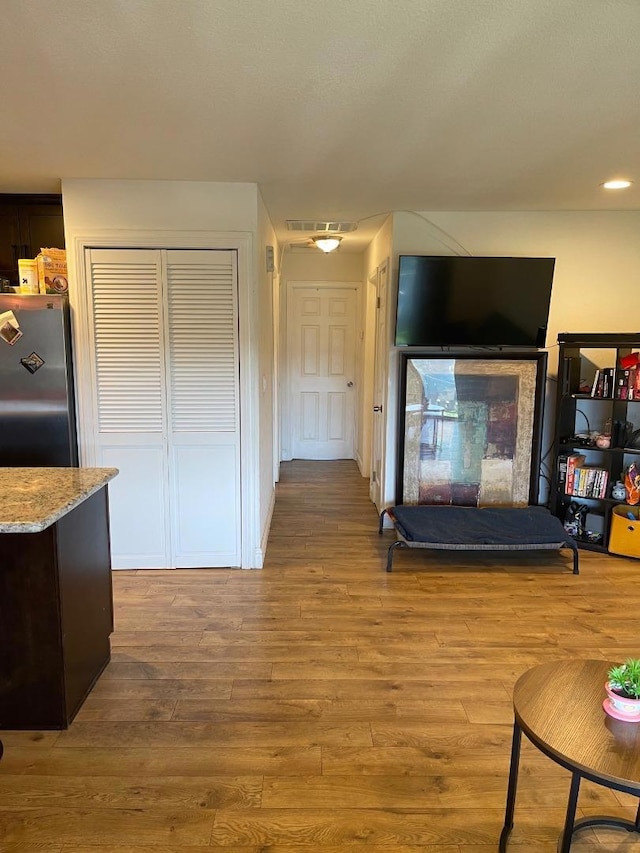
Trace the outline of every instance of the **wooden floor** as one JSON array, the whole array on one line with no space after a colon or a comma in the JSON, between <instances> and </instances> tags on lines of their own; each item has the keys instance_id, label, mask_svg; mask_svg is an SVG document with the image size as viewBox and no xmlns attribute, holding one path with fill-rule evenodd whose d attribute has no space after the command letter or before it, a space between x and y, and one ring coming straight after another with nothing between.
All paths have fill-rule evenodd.
<instances>
[{"instance_id":1,"label":"wooden floor","mask_svg":"<svg viewBox=\"0 0 640 853\"><path fill-rule=\"evenodd\" d=\"M0 851L75 853L267 853L362 851L366 853L494 853L503 819L511 734L511 691L519 674L540 662L575 656L619 661L640 652L640 562L582 552L580 576L572 575L570 554L550 552L497 555L416 551L397 553L392 575L383 570L393 532L377 535L377 514L368 499L368 485L351 462L284 463L264 570L212 570L116 572L114 578L116 617L112 661L69 730L62 732L4 732L5 754L0 764ZM554 852L568 790L568 774L525 743L512 850ZM610 813L635 817L633 799L585 783L579 802L580 814ZM640 849L633 836L599 833L600 851ZM595 851L596 836L589 831L571 851Z\"/></svg>"}]
</instances>

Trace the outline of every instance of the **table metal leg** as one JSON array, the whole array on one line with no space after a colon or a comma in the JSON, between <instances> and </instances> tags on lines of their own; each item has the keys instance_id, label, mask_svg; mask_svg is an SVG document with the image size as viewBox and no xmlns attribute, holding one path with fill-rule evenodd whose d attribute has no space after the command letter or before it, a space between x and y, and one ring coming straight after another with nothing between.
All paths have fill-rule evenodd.
<instances>
[{"instance_id":1,"label":"table metal leg","mask_svg":"<svg viewBox=\"0 0 640 853\"><path fill-rule=\"evenodd\" d=\"M573 773L571 783L570 790L565 819L564 829L558 841L557 853L569 853L571 845L574 829L575 815L581 779L579 773Z\"/></svg>"},{"instance_id":2,"label":"table metal leg","mask_svg":"<svg viewBox=\"0 0 640 853\"><path fill-rule=\"evenodd\" d=\"M509 836L514 824L514 814L518 777L522 732L517 722L514 720L508 788L504 824L500 837L499 844L499 853L505 853Z\"/></svg>"}]
</instances>

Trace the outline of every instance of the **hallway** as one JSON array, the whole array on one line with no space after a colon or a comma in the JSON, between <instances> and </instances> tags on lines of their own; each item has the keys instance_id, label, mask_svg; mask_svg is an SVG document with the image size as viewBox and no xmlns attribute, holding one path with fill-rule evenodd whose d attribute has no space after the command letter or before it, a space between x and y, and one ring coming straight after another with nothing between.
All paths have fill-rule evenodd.
<instances>
[{"instance_id":1,"label":"hallway","mask_svg":"<svg viewBox=\"0 0 640 853\"><path fill-rule=\"evenodd\" d=\"M639 652L637 620L620 621L620 601L631 614L640 608L636 561L581 552L581 575L571 575L571 555L541 552L504 554L399 551L391 575L383 570L393 532L377 535L377 515L354 461L283 463L265 566L261 572L230 569L114 572L116 620L111 663L67 732L4 732L5 755L0 764L0 850L12 853L294 853L301 851L388 853L495 853L504 813L511 734L511 689L518 675L537 663L572 656L620 661ZM569 776L525 742L512 850L552 853L563 821ZM632 798L583 783L578 813L636 816ZM638 850L639 843L611 832L599 850ZM593 850L594 836L589 830L571 852Z\"/></svg>"}]
</instances>

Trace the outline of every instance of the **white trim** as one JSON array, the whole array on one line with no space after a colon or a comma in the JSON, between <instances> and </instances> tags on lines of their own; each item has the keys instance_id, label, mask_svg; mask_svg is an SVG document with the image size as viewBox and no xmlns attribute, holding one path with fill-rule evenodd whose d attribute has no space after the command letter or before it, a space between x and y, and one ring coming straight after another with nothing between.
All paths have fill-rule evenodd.
<instances>
[{"instance_id":1,"label":"white trim","mask_svg":"<svg viewBox=\"0 0 640 853\"><path fill-rule=\"evenodd\" d=\"M256 552L255 559L255 568L262 568L267 551L267 546L276 500L276 493L274 488L271 493L264 527L260 547Z\"/></svg>"},{"instance_id":2,"label":"white trim","mask_svg":"<svg viewBox=\"0 0 640 853\"><path fill-rule=\"evenodd\" d=\"M117 229L105 228L95 230L69 229L67 233L67 255L70 284L69 293L75 349L74 356L76 403L80 450L80 465L95 466L95 448L86 445L86 436L90 434L90 425L95 422L95 414L92 410L91 394L83 390L91 387L93 356L90 343L88 288L85 263L85 250L91 248L222 249L238 251L238 286L240 391L241 567L248 568L263 564L256 561L261 554L258 512L258 450L258 430L257 369L251 341L257 338L257 324L250 296L255 289L254 270L252 262L253 232L229 231L163 231L139 229Z\"/></svg>"},{"instance_id":3,"label":"white trim","mask_svg":"<svg viewBox=\"0 0 640 853\"><path fill-rule=\"evenodd\" d=\"M379 300L384 285L385 293L385 320L386 340L381 339L381 310L376 305L376 318L373 379L374 404L381 404L383 408L383 421L381 427L381 446L380 471L376 471L378 479L377 489L374 489L373 478L376 448L373 441L375 432L372 425L371 434L371 448L369 472L369 496L379 512L389 504L385 497L386 484L389 480L387 473L388 448L391 447L388 438L389 425L391 421L389 411L389 387L391 374L389 370L390 346L389 342L391 325L390 316L395 320L395 299L390 298L390 263L388 257L383 259L374 272L370 273L368 280L370 283L375 277L376 299ZM378 367L382 367L382 396L380 400L375 399L377 371ZM374 491L377 491L378 503L374 500Z\"/></svg>"},{"instance_id":4,"label":"white trim","mask_svg":"<svg viewBox=\"0 0 640 853\"><path fill-rule=\"evenodd\" d=\"M278 483L280 478L281 438L280 431L281 427L280 410L280 377L281 363L280 348L281 344L280 337L280 325L281 321L280 310L280 271L271 273L270 280L272 308L273 337L272 390L273 448L273 482Z\"/></svg>"},{"instance_id":5,"label":"white trim","mask_svg":"<svg viewBox=\"0 0 640 853\"><path fill-rule=\"evenodd\" d=\"M394 501L395 489L395 471L396 453L395 449L397 406L395 389L397 388L397 352L392 344L396 317L397 281L392 281L392 267L390 258L386 257L379 266L379 289L383 280L385 284L386 318L386 340L382 341L386 354L383 360L383 384L384 392L382 402L383 407L382 464L380 474L380 495L381 505L378 509L391 505Z\"/></svg>"}]
</instances>

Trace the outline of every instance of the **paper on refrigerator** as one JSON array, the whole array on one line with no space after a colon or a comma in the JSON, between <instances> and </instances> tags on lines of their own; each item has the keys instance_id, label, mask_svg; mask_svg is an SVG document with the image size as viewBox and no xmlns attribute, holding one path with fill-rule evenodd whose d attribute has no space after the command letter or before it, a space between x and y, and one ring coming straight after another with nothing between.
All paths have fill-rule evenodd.
<instances>
[{"instance_id":1,"label":"paper on refrigerator","mask_svg":"<svg viewBox=\"0 0 640 853\"><path fill-rule=\"evenodd\" d=\"M19 327L18 321L13 312L11 310L0 313L0 338L10 345L15 344L21 338L23 334Z\"/></svg>"}]
</instances>

